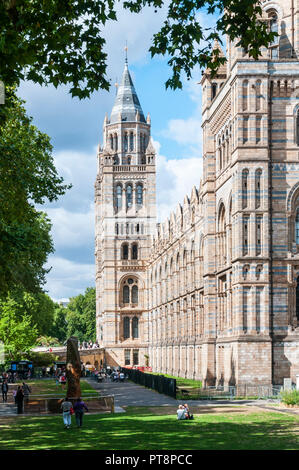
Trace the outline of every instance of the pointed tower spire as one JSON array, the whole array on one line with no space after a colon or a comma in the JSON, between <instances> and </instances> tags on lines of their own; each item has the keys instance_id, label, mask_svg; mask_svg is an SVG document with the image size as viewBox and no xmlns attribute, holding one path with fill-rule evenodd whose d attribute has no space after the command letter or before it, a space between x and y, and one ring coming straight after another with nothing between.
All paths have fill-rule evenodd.
<instances>
[{"instance_id":1,"label":"pointed tower spire","mask_svg":"<svg viewBox=\"0 0 299 470\"><path fill-rule=\"evenodd\" d=\"M110 123L114 123L119 121L119 117L121 117L121 121L135 122L136 118L136 113L139 112L141 122L146 122L137 94L134 87L132 79L129 72L127 60L127 56L126 55L124 71L121 82L118 87L117 94L111 114Z\"/></svg>"}]
</instances>

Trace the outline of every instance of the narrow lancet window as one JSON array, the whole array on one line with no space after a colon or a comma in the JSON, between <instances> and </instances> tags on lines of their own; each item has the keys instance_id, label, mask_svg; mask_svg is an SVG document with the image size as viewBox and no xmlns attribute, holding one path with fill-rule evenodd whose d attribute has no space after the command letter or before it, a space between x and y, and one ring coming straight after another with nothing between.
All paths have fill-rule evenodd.
<instances>
[{"instance_id":1,"label":"narrow lancet window","mask_svg":"<svg viewBox=\"0 0 299 470\"><path fill-rule=\"evenodd\" d=\"M242 172L242 207L243 209L247 207L248 201L248 170L246 169L245 168Z\"/></svg>"},{"instance_id":2,"label":"narrow lancet window","mask_svg":"<svg viewBox=\"0 0 299 470\"><path fill-rule=\"evenodd\" d=\"M143 188L142 184L138 184L136 188L136 199L137 205L141 205L140 206L143 204Z\"/></svg>"},{"instance_id":3,"label":"narrow lancet window","mask_svg":"<svg viewBox=\"0 0 299 470\"><path fill-rule=\"evenodd\" d=\"M126 189L126 200L127 208L130 208L132 205L132 186L130 185L128 185Z\"/></svg>"},{"instance_id":4,"label":"narrow lancet window","mask_svg":"<svg viewBox=\"0 0 299 470\"><path fill-rule=\"evenodd\" d=\"M128 339L130 336L130 318L128 317L124 317L124 339Z\"/></svg>"},{"instance_id":5,"label":"narrow lancet window","mask_svg":"<svg viewBox=\"0 0 299 470\"><path fill-rule=\"evenodd\" d=\"M128 137L127 133L125 133L124 138L124 152L127 152L128 150Z\"/></svg>"},{"instance_id":6,"label":"narrow lancet window","mask_svg":"<svg viewBox=\"0 0 299 470\"><path fill-rule=\"evenodd\" d=\"M261 239L262 235L262 218L261 216L257 216L256 221L256 255L260 255L261 253L261 249L262 243Z\"/></svg>"},{"instance_id":7,"label":"narrow lancet window","mask_svg":"<svg viewBox=\"0 0 299 470\"><path fill-rule=\"evenodd\" d=\"M122 187L119 183L116 187L116 206L117 210L120 210L122 206Z\"/></svg>"},{"instance_id":8,"label":"narrow lancet window","mask_svg":"<svg viewBox=\"0 0 299 470\"><path fill-rule=\"evenodd\" d=\"M247 110L248 108L248 80L246 80L243 82L242 91L243 107L243 111Z\"/></svg>"},{"instance_id":9,"label":"narrow lancet window","mask_svg":"<svg viewBox=\"0 0 299 470\"><path fill-rule=\"evenodd\" d=\"M249 242L248 244L249 228L249 217L247 216L245 216L243 220L243 256L246 256L248 253L248 248Z\"/></svg>"},{"instance_id":10,"label":"narrow lancet window","mask_svg":"<svg viewBox=\"0 0 299 470\"><path fill-rule=\"evenodd\" d=\"M133 317L132 324L132 334L133 338L138 338L139 336L139 322L138 317Z\"/></svg>"},{"instance_id":11,"label":"narrow lancet window","mask_svg":"<svg viewBox=\"0 0 299 470\"><path fill-rule=\"evenodd\" d=\"M133 132L130 132L130 151L133 151L134 149L134 136Z\"/></svg>"},{"instance_id":12,"label":"narrow lancet window","mask_svg":"<svg viewBox=\"0 0 299 470\"><path fill-rule=\"evenodd\" d=\"M258 208L260 207L261 203L261 179L262 171L259 169L257 169L255 175L255 207Z\"/></svg>"}]
</instances>

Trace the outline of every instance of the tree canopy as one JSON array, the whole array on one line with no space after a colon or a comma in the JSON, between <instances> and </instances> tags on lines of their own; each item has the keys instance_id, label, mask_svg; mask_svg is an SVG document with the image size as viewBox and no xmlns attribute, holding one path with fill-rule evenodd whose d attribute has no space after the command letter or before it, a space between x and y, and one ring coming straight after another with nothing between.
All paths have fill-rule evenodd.
<instances>
[{"instance_id":1,"label":"tree canopy","mask_svg":"<svg viewBox=\"0 0 299 470\"><path fill-rule=\"evenodd\" d=\"M45 276L48 271L44 267L48 256L53 250L53 245L50 233L51 226L50 221L44 213L36 209L34 204L43 204L45 200L54 201L70 187L62 183L64 179L58 176L52 156L52 148L49 137L32 125L32 119L27 116L21 100L16 97L14 89L6 86L7 97L5 106L0 106L0 116L4 119L0 121L0 264L0 295L5 294L16 287L31 291L39 290L41 285L45 282Z\"/></svg>"},{"instance_id":2,"label":"tree canopy","mask_svg":"<svg viewBox=\"0 0 299 470\"><path fill-rule=\"evenodd\" d=\"M66 310L67 310L66 318L67 324L67 336L77 336L80 342L85 341L90 341L94 342L96 338L96 295L95 288L88 287L85 291L85 293L71 298Z\"/></svg>"},{"instance_id":3,"label":"tree canopy","mask_svg":"<svg viewBox=\"0 0 299 470\"><path fill-rule=\"evenodd\" d=\"M7 84L13 84L25 79L41 84L52 84L56 87L62 84L69 84L71 94L80 98L89 97L92 92L99 89L109 89L109 80L107 76L107 55L104 51L106 43L103 33L103 28L108 21L117 21L116 7L120 3L131 12L139 13L146 6L152 7L158 15L161 8L168 5L167 17L160 31L155 34L150 49L152 56L161 54L170 57L168 62L172 70L172 77L167 80L166 87L182 88L181 76L183 71L189 79L195 65L214 70L225 60L213 52L212 43L226 34L232 40L238 39L238 44L246 50L253 58L258 59L261 46L267 46L275 37L268 31L267 24L259 20L262 12L259 0L134 0L130 1L114 0L29 0L0 0L0 78ZM200 10L212 15L219 15L215 28L206 27L200 20Z\"/></svg>"},{"instance_id":4,"label":"tree canopy","mask_svg":"<svg viewBox=\"0 0 299 470\"><path fill-rule=\"evenodd\" d=\"M32 320L30 316L24 313L20 315L19 305L13 298L9 298L5 301L0 301L0 338L5 347L5 360L18 360L26 356L35 344L38 334L36 326L32 325Z\"/></svg>"},{"instance_id":5,"label":"tree canopy","mask_svg":"<svg viewBox=\"0 0 299 470\"><path fill-rule=\"evenodd\" d=\"M60 343L62 344L66 341L67 337L67 322L66 318L67 310L66 308L57 304L55 306L54 317L53 321L50 327L48 334L55 338L57 338Z\"/></svg>"}]
</instances>

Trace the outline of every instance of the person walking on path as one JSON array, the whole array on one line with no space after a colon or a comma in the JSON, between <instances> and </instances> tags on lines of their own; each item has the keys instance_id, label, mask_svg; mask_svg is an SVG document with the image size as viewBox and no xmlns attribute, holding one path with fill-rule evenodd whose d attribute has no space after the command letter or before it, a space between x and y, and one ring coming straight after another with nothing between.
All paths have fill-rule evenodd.
<instances>
[{"instance_id":1,"label":"person walking on path","mask_svg":"<svg viewBox=\"0 0 299 470\"><path fill-rule=\"evenodd\" d=\"M82 399L80 398L78 398L74 406L75 415L76 419L77 427L82 427L83 421L84 410L86 410L88 413L88 409L86 405Z\"/></svg>"},{"instance_id":2,"label":"person walking on path","mask_svg":"<svg viewBox=\"0 0 299 470\"><path fill-rule=\"evenodd\" d=\"M24 398L25 403L27 404L29 400L29 395L31 392L31 390L29 386L24 382L23 383L23 388L22 386Z\"/></svg>"},{"instance_id":3,"label":"person walking on path","mask_svg":"<svg viewBox=\"0 0 299 470\"><path fill-rule=\"evenodd\" d=\"M17 406L17 412L18 414L22 414L23 412L23 402L24 396L23 391L21 386L18 386L17 393L15 399Z\"/></svg>"},{"instance_id":4,"label":"person walking on path","mask_svg":"<svg viewBox=\"0 0 299 470\"><path fill-rule=\"evenodd\" d=\"M9 387L8 384L7 380L5 379L3 382L1 387L2 393L3 402L7 402L7 395Z\"/></svg>"},{"instance_id":5,"label":"person walking on path","mask_svg":"<svg viewBox=\"0 0 299 470\"><path fill-rule=\"evenodd\" d=\"M73 408L72 403L70 402L68 397L66 397L62 403L61 407L63 414L63 421L66 429L69 429L71 425L71 411Z\"/></svg>"}]
</instances>

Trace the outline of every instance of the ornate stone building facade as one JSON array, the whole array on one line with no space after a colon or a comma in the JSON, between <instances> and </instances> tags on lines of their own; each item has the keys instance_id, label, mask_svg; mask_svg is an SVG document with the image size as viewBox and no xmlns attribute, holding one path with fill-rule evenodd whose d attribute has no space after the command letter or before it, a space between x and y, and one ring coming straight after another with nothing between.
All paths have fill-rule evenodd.
<instances>
[{"instance_id":1,"label":"ornate stone building facade","mask_svg":"<svg viewBox=\"0 0 299 470\"><path fill-rule=\"evenodd\" d=\"M263 18L279 36L257 61L252 60L234 43L227 44L227 63L218 70L217 76L211 77L208 71L204 73L201 82L203 97L203 177L200 183L165 222L155 225L155 154L150 142L150 119L145 120L126 65L122 84L119 88L110 121L104 120L104 147L99 153L99 169L96 186L97 233L96 237L97 275L97 323L98 339L107 352L107 362L124 365L149 365L157 372L202 379L205 385L252 383L282 383L284 377L295 377L299 372L299 1L283 0L275 2L263 1ZM129 101L131 116L126 114Z\"/></svg>"}]
</instances>

